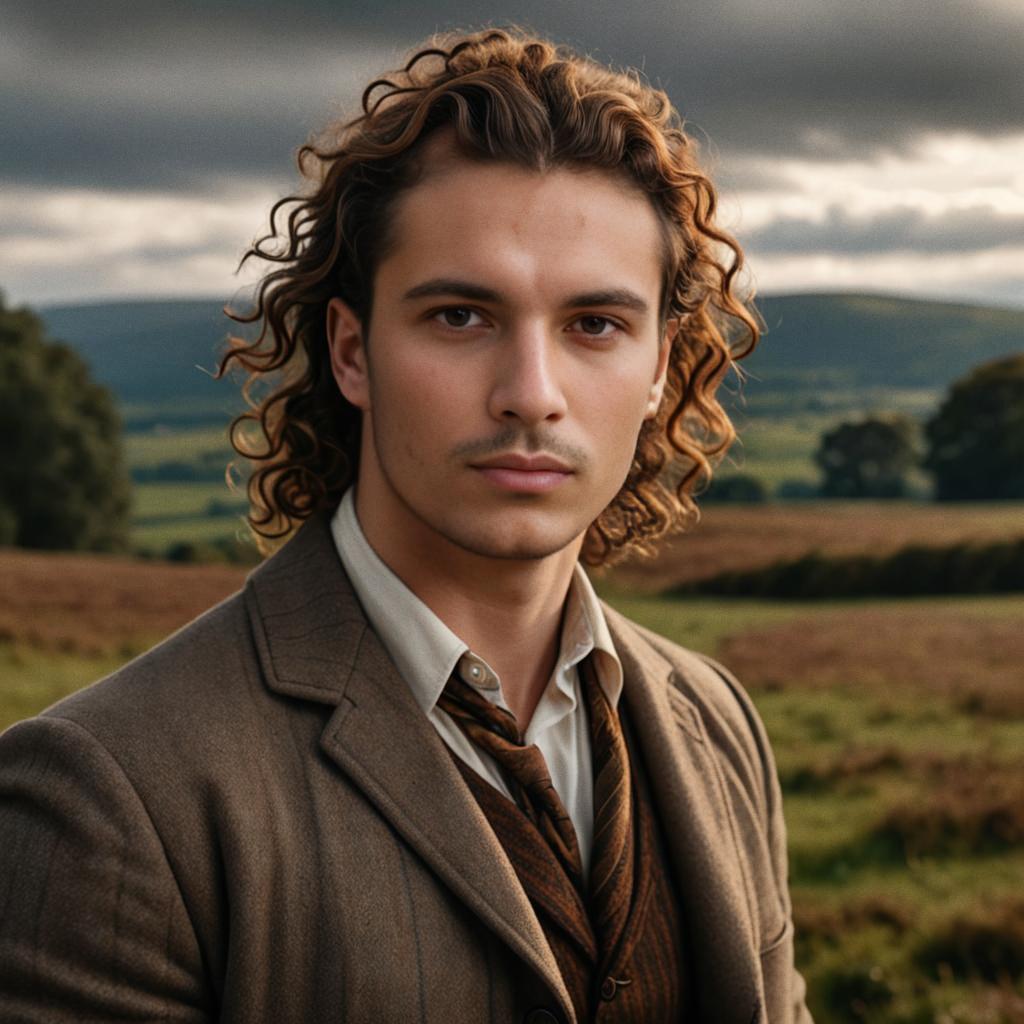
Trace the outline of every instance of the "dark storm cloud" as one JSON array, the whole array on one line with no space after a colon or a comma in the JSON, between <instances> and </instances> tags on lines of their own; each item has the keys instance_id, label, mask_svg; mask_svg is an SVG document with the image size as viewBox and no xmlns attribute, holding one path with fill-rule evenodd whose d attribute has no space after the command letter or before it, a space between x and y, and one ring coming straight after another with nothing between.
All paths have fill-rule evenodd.
<instances>
[{"instance_id":1,"label":"dark storm cloud","mask_svg":"<svg viewBox=\"0 0 1024 1024\"><path fill-rule=\"evenodd\" d=\"M690 123L710 136L725 158L798 153L829 157L901 148L921 132L960 129L995 135L1024 126L1024 77L1019 71L1024 15L1011 0L905 0L900 4L830 0L724 0L689 5L662 1L631 6L618 0L398 3L217 3L66 4L23 1L4 5L5 42L0 43L0 121L6 125L0 176L9 181L102 187L187 188L240 176L288 181L294 177L291 154L311 130L353 103L359 85L428 33L449 26L519 21L611 62L638 66L669 92Z\"/></svg>"},{"instance_id":2,"label":"dark storm cloud","mask_svg":"<svg viewBox=\"0 0 1024 1024\"><path fill-rule=\"evenodd\" d=\"M791 218L777 219L759 230L744 233L744 244L760 253L802 253L812 251L817 253L850 254L911 252L932 253L969 252L1007 246L1024 247L1024 216L999 215L989 207L976 207L944 212L941 217L930 217L917 208L896 207L872 218L857 218L835 205L828 208L825 218L819 221Z\"/></svg>"}]
</instances>

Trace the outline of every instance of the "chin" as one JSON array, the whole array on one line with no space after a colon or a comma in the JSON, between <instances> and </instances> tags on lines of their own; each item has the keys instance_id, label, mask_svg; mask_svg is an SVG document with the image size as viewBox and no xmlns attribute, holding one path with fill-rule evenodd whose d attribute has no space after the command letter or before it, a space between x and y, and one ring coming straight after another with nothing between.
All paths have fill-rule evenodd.
<instances>
[{"instance_id":1,"label":"chin","mask_svg":"<svg viewBox=\"0 0 1024 1024\"><path fill-rule=\"evenodd\" d=\"M519 528L514 524L504 524L489 530L469 527L462 529L443 529L439 531L453 545L478 556L495 559L514 561L536 561L551 557L563 551L579 539L582 531L571 528L553 529Z\"/></svg>"}]
</instances>

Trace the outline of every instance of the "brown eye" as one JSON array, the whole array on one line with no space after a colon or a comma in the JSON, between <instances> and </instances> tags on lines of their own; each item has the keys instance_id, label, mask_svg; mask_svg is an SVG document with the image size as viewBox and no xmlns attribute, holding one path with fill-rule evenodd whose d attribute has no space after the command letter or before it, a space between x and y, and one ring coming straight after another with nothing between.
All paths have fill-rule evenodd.
<instances>
[{"instance_id":1,"label":"brown eye","mask_svg":"<svg viewBox=\"0 0 1024 1024\"><path fill-rule=\"evenodd\" d=\"M468 325L473 314L472 311L463 307L454 307L445 310L440 314L447 325L453 327L464 327Z\"/></svg>"},{"instance_id":2,"label":"brown eye","mask_svg":"<svg viewBox=\"0 0 1024 1024\"><path fill-rule=\"evenodd\" d=\"M581 317L578 322L582 331L587 334L598 336L604 334L606 327L613 326L610 321L603 317L593 315Z\"/></svg>"}]
</instances>

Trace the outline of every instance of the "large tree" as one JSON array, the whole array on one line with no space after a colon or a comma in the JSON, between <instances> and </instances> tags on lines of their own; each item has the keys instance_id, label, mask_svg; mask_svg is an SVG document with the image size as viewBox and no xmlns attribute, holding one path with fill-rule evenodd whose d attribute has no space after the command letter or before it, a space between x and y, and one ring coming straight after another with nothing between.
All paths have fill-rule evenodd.
<instances>
[{"instance_id":1,"label":"large tree","mask_svg":"<svg viewBox=\"0 0 1024 1024\"><path fill-rule=\"evenodd\" d=\"M127 538L130 486L123 459L119 419L111 394L92 379L87 366L69 346L46 338L42 321L28 308L8 309L0 294L0 435L4 447L0 468L0 542L39 548L112 550L124 547Z\"/></svg>"},{"instance_id":2,"label":"large tree","mask_svg":"<svg viewBox=\"0 0 1024 1024\"><path fill-rule=\"evenodd\" d=\"M1024 499L1024 352L980 365L955 383L934 417L926 424L927 452L924 465L934 474L936 497L940 500Z\"/></svg>"},{"instance_id":3,"label":"large tree","mask_svg":"<svg viewBox=\"0 0 1024 1024\"><path fill-rule=\"evenodd\" d=\"M902 415L868 417L858 422L845 422L823 436L814 457L823 474L821 493L826 496L840 498L896 498L906 494L906 477L917 461L915 438L916 427L912 420Z\"/></svg>"}]
</instances>

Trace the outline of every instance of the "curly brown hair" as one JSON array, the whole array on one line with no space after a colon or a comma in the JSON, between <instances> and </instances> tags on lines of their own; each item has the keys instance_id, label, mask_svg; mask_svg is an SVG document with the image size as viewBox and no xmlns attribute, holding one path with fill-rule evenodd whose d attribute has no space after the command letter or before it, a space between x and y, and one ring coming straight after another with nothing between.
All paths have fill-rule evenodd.
<instances>
[{"instance_id":1,"label":"curly brown hair","mask_svg":"<svg viewBox=\"0 0 1024 1024\"><path fill-rule=\"evenodd\" d=\"M286 537L314 511L333 508L357 476L361 413L340 394L330 368L326 330L326 305L340 295L369 329L375 271L393 241L388 232L396 196L415 185L423 143L442 127L452 131L459 151L475 159L502 161L539 171L555 167L602 169L627 177L652 200L665 237L661 322L678 319L661 407L656 417L644 423L625 485L587 531L581 555L589 565L608 564L628 550L652 551L656 539L697 519L693 490L710 480L713 466L735 438L735 430L715 394L727 371L758 343L759 323L733 291L744 260L739 245L715 223L716 191L698 163L695 145L665 93L644 83L635 71L620 72L518 29L497 29L436 39L413 54L401 70L372 82L363 92L360 116L331 127L298 150L298 166L308 184L304 194L285 197L272 207L269 233L254 242L241 261L256 257L275 264L257 286L252 310L242 315L225 310L237 323L260 323L255 339L231 338L218 375L237 362L249 375L243 389L249 408L230 425L233 448L253 465L248 481L249 523L264 551ZM276 220L290 206L280 230Z\"/></svg>"}]
</instances>

